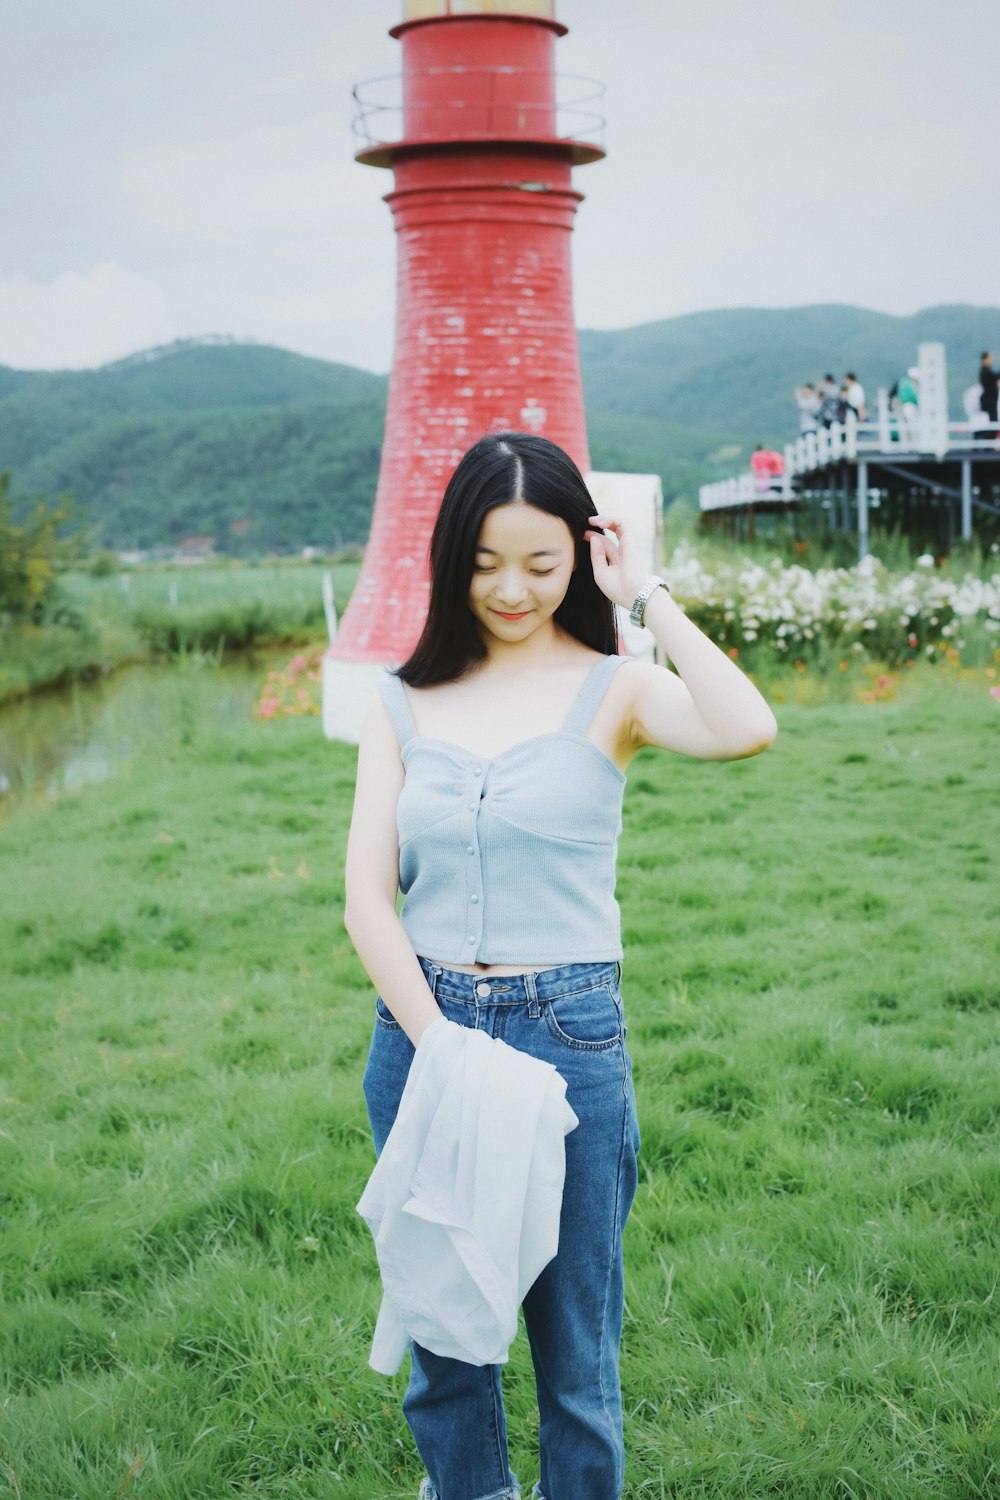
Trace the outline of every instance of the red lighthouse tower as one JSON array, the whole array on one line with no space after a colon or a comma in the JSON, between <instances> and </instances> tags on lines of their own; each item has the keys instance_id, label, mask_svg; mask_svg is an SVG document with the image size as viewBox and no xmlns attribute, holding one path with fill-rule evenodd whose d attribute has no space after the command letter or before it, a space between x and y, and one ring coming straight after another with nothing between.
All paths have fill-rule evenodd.
<instances>
[{"instance_id":1,"label":"red lighthouse tower","mask_svg":"<svg viewBox=\"0 0 1000 1500\"><path fill-rule=\"evenodd\" d=\"M574 80L575 105L557 105L553 48L567 29L554 18L554 0L405 0L403 21L390 32L403 43L402 129L386 140L372 131L393 110L365 97L375 84L356 89L365 144L356 160L392 170L395 184L388 196L398 241L396 337L378 489L363 570L327 664L327 732L351 738L359 695L365 697L376 668L403 660L419 636L427 609L429 539L447 479L464 451L485 432L506 428L540 432L566 449L586 474L589 464L572 297L569 237L580 196L571 183L571 167L602 158L600 116L586 109L603 91L588 80Z\"/></svg>"}]
</instances>

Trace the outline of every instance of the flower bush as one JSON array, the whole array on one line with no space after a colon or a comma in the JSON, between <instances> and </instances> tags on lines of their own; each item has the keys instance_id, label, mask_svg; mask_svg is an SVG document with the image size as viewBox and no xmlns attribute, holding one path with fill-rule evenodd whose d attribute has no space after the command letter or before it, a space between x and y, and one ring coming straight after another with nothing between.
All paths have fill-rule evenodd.
<instances>
[{"instance_id":1,"label":"flower bush","mask_svg":"<svg viewBox=\"0 0 1000 1500\"><path fill-rule=\"evenodd\" d=\"M319 649L295 654L284 668L271 670L267 674L254 707L254 717L263 720L319 714L321 710L322 653Z\"/></svg>"},{"instance_id":2,"label":"flower bush","mask_svg":"<svg viewBox=\"0 0 1000 1500\"><path fill-rule=\"evenodd\" d=\"M692 545L684 541L675 550L664 573L672 591L691 618L744 666L769 666L782 661L813 665L849 653L866 661L879 661L895 667L921 656L931 659L956 651L991 657L1000 627L1000 572L984 580L969 572L959 580L936 574L934 558L923 555L909 573L891 574L877 557L871 555L853 567L822 568L815 571L774 558L767 564L740 557L706 566Z\"/></svg>"}]
</instances>

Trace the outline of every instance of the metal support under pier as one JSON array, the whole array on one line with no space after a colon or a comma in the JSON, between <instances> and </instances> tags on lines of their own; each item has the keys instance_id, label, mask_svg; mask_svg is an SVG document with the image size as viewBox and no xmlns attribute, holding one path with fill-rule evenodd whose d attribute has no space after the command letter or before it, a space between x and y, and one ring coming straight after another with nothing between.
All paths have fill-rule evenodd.
<instances>
[{"instance_id":1,"label":"metal support under pier","mask_svg":"<svg viewBox=\"0 0 1000 1500\"><path fill-rule=\"evenodd\" d=\"M858 460L857 487L858 540L859 554L859 561L863 561L869 553L868 477L868 465L866 461Z\"/></svg>"},{"instance_id":2,"label":"metal support under pier","mask_svg":"<svg viewBox=\"0 0 1000 1500\"><path fill-rule=\"evenodd\" d=\"M971 459L963 458L961 465L961 537L964 543L972 540L972 486Z\"/></svg>"}]
</instances>

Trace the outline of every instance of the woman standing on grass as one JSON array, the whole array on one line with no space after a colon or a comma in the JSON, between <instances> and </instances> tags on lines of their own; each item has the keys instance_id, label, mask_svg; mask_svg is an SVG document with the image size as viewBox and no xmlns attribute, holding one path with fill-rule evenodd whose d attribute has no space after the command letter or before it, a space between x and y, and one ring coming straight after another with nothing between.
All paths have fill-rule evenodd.
<instances>
[{"instance_id":1,"label":"woman standing on grass","mask_svg":"<svg viewBox=\"0 0 1000 1500\"><path fill-rule=\"evenodd\" d=\"M538 436L505 432L482 439L465 455L448 484L431 542L431 599L424 631L410 658L382 684L366 715L360 741L356 798L348 848L346 926L379 997L364 1087L377 1151L387 1140L420 1035L440 1017L480 1029L556 1066L580 1124L566 1139L566 1169L557 1252L522 1304L537 1379L543 1500L619 1500L625 1469L618 1365L623 1303L621 1235L635 1193L638 1134L619 983L622 948L613 881L626 767L639 748L653 746L702 759L740 759L765 749L777 731L770 709L744 673L684 615L660 580L637 575L620 522L597 514L580 473L565 452ZM478 1367L414 1346L404 1410L428 1474L420 1493L428 1500L516 1500L520 1490L509 1466L499 1366ZM678 673L618 655L615 603L649 628Z\"/></svg>"}]
</instances>

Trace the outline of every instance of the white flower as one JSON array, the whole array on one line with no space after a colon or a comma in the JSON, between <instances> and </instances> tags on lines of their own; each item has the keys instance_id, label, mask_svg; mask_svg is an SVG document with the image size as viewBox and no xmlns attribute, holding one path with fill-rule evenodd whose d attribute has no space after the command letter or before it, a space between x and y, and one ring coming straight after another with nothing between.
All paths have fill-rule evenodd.
<instances>
[{"instance_id":1,"label":"white flower","mask_svg":"<svg viewBox=\"0 0 1000 1500\"><path fill-rule=\"evenodd\" d=\"M920 567L929 568L933 568L935 560L933 555L924 553L916 559L916 565Z\"/></svg>"}]
</instances>

